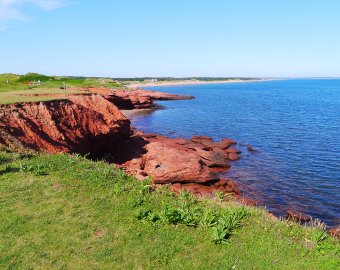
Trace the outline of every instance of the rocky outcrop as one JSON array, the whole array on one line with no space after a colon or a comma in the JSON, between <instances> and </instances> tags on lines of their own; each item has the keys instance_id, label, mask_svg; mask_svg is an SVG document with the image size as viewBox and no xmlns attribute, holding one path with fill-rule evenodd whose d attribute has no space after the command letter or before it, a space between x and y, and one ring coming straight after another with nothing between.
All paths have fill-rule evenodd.
<instances>
[{"instance_id":1,"label":"rocky outcrop","mask_svg":"<svg viewBox=\"0 0 340 270\"><path fill-rule=\"evenodd\" d=\"M90 157L97 157L103 154L113 142L130 135L130 121L123 116L117 107L99 95L92 95L90 96L70 96L66 99L40 102L20 103L0 106L0 122L1 132L0 143L10 147L28 147L39 151L43 149L53 153L65 152L70 153L76 152L82 154L90 153Z\"/></svg>"},{"instance_id":2,"label":"rocky outcrop","mask_svg":"<svg viewBox=\"0 0 340 270\"><path fill-rule=\"evenodd\" d=\"M287 211L288 215L288 219L290 219L298 221L302 221L306 222L310 220L311 220L312 217L310 216L305 214L298 211L293 210L289 210Z\"/></svg>"},{"instance_id":3,"label":"rocky outcrop","mask_svg":"<svg viewBox=\"0 0 340 270\"><path fill-rule=\"evenodd\" d=\"M90 90L102 95L106 99L114 104L120 109L128 110L132 109L136 109L151 108L157 107L157 104L152 101L154 100L176 100L193 99L193 96L182 95L178 95L166 93L152 91L148 91L140 89L128 90L113 90L102 88L91 88Z\"/></svg>"},{"instance_id":4,"label":"rocky outcrop","mask_svg":"<svg viewBox=\"0 0 340 270\"><path fill-rule=\"evenodd\" d=\"M204 183L210 181L218 180L218 178L202 161L198 156L193 153L187 152L162 142L152 142L145 146L146 152L143 161L144 172L148 175L152 176L154 184L179 183Z\"/></svg>"},{"instance_id":5,"label":"rocky outcrop","mask_svg":"<svg viewBox=\"0 0 340 270\"><path fill-rule=\"evenodd\" d=\"M149 90L145 91L147 90L137 89L139 90L135 90L143 96L145 95L150 96L152 100L181 100L194 99L194 96L186 95L179 95L167 93L159 92Z\"/></svg>"},{"instance_id":6,"label":"rocky outcrop","mask_svg":"<svg viewBox=\"0 0 340 270\"><path fill-rule=\"evenodd\" d=\"M151 98L147 96L141 96L137 95L132 92L121 91L121 92L116 91L108 94L103 94L103 97L114 104L120 109L128 110L137 109L149 108L153 108L157 106L157 104L153 102Z\"/></svg>"},{"instance_id":7,"label":"rocky outcrop","mask_svg":"<svg viewBox=\"0 0 340 270\"><path fill-rule=\"evenodd\" d=\"M104 157L107 161L117 164L138 179L144 179L151 176L155 185L164 185L172 183L175 192L181 189L190 190L197 196L214 196L216 191L233 195L236 199L242 191L233 182L220 179L212 169L217 167L226 169L230 167L229 161L238 158L239 150L229 147L237 143L228 139L224 139L220 142L213 142L210 137L202 136L193 136L190 140L181 138L171 139L153 134L145 134L140 131L131 131L130 126L130 121L123 116L119 110L113 103L125 108L139 108L156 106L152 100L182 99L193 98L189 96L179 96L158 92L138 90L128 91L109 91L105 88L100 94L70 95L63 99L42 102L20 103L0 106L0 143L10 147L27 147L39 151L44 149L53 153L63 152L84 154L89 153L91 158Z\"/></svg>"},{"instance_id":8,"label":"rocky outcrop","mask_svg":"<svg viewBox=\"0 0 340 270\"><path fill-rule=\"evenodd\" d=\"M134 131L134 134L126 141L116 144L110 154L106 156L108 162L114 163L119 165L129 173L134 175L139 179L145 179L151 176L154 184L159 185L172 184L174 192L179 192L179 189L190 190L197 196L201 196L205 195L214 196L216 191L221 191L225 194L229 193L235 195L242 193L235 183L225 180L221 180L214 172L211 168L218 167L229 168L229 153L225 150L220 149L226 147L226 142L231 146L230 140L225 140L221 142L213 142L210 137L199 138L196 136L189 140L181 138L169 139L163 136L157 136L154 134L145 134L141 131ZM207 147L206 143L210 144ZM232 154L237 150L235 149Z\"/></svg>"}]
</instances>

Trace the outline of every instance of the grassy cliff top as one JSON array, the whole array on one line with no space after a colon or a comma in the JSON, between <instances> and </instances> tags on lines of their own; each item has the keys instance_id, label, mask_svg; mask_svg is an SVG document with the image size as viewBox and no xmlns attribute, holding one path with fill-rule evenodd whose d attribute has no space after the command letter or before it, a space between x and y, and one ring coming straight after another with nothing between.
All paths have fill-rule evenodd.
<instances>
[{"instance_id":1,"label":"grassy cliff top","mask_svg":"<svg viewBox=\"0 0 340 270\"><path fill-rule=\"evenodd\" d=\"M70 90L63 91L64 84L65 82L66 89L71 88L76 88L105 87L121 87L122 85L116 83L113 79L99 78L79 78L48 76L35 73L29 73L25 75L20 75L7 73L5 74L0 74L0 104L5 104L21 102L43 101L55 99L65 98L66 95L71 94L81 94L85 92ZM40 85L36 84L39 80L42 81ZM29 84L31 80L32 84Z\"/></svg>"},{"instance_id":2,"label":"grassy cliff top","mask_svg":"<svg viewBox=\"0 0 340 270\"><path fill-rule=\"evenodd\" d=\"M23 152L14 152L4 149L0 153L0 253L0 269L191 269L340 269L340 243L325 234L325 227L315 221L308 226L300 226L290 221L278 221L261 208L246 207L222 197L196 199L189 192L183 192L179 198L171 193L168 187L155 191L148 181L138 181L104 162L94 162L77 155L60 154L56 155L39 154Z\"/></svg>"},{"instance_id":3,"label":"grassy cliff top","mask_svg":"<svg viewBox=\"0 0 340 270\"><path fill-rule=\"evenodd\" d=\"M73 94L84 94L84 91L70 90L65 90L58 88L38 88L36 89L19 90L4 92L0 93L0 104L7 104L23 102L32 102L45 101L55 99L62 99L67 98L68 95Z\"/></svg>"}]
</instances>

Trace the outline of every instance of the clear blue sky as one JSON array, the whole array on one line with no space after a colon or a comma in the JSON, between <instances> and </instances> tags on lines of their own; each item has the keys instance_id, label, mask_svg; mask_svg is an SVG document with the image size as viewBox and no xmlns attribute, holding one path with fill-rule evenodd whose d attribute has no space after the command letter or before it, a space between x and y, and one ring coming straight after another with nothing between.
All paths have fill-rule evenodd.
<instances>
[{"instance_id":1,"label":"clear blue sky","mask_svg":"<svg viewBox=\"0 0 340 270\"><path fill-rule=\"evenodd\" d=\"M112 77L163 76L184 77L188 76L293 77L310 77L315 76L340 77L340 0L288 0L284 1L266 0L212 0L208 1L194 0L143 0L100 1L80 0L0 0L0 73L8 72L22 74L29 72L36 72L48 75L68 75Z\"/></svg>"}]
</instances>

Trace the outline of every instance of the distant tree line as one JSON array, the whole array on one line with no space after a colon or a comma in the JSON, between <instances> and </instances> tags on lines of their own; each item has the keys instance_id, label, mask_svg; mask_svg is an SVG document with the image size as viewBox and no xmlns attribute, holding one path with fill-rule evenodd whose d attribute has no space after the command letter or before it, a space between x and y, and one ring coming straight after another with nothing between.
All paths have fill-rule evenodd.
<instances>
[{"instance_id":1,"label":"distant tree line","mask_svg":"<svg viewBox=\"0 0 340 270\"><path fill-rule=\"evenodd\" d=\"M170 81L187 80L191 80L193 79L203 81L214 81L219 80L217 81L232 80L238 79L241 80L253 80L258 78L242 77L185 77L181 78L169 77L137 77L135 78L112 78L110 79L121 81L142 81L147 80L156 79L159 81Z\"/></svg>"}]
</instances>

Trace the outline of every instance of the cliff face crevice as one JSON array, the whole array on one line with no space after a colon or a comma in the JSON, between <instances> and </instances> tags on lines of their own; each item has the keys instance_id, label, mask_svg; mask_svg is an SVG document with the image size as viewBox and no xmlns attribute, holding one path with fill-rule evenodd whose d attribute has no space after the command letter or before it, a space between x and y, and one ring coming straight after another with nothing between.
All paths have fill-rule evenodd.
<instances>
[{"instance_id":1,"label":"cliff face crevice","mask_svg":"<svg viewBox=\"0 0 340 270\"><path fill-rule=\"evenodd\" d=\"M35 102L4 105L0 105L0 143L10 147L28 147L38 151L45 149L50 152L55 153L64 152L71 153L75 152L83 155L90 152L90 157L97 157L106 152L112 143L129 135L130 131L130 121L124 116L120 112L117 107L99 95L93 95L91 96L70 96L66 99L41 102Z\"/></svg>"}]
</instances>

